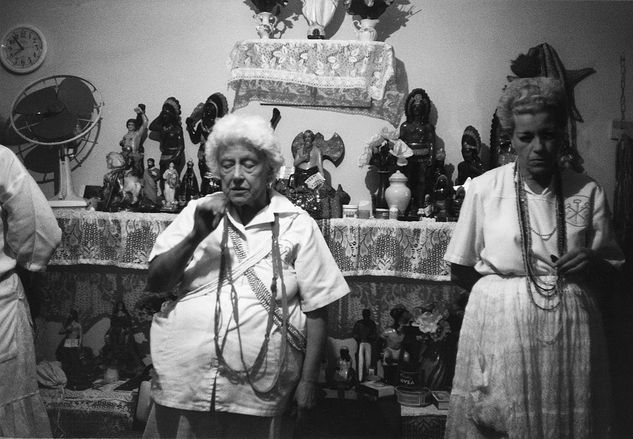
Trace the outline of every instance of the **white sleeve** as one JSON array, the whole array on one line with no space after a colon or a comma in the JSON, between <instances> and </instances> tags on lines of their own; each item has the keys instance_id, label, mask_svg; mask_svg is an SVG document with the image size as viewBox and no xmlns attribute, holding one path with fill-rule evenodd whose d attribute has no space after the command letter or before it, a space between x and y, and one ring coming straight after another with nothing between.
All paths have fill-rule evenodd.
<instances>
[{"instance_id":1,"label":"white sleeve","mask_svg":"<svg viewBox=\"0 0 633 439\"><path fill-rule=\"evenodd\" d=\"M31 271L43 271L54 251L61 241L61 230L50 206L39 187L19 159L7 148L0 146L0 168L2 172L0 179L0 204L3 218L5 242L4 250L7 255L15 259L19 265Z\"/></svg>"},{"instance_id":2,"label":"white sleeve","mask_svg":"<svg viewBox=\"0 0 633 439\"><path fill-rule=\"evenodd\" d=\"M301 302L302 312L308 312L321 308L339 299L349 293L349 288L324 239L315 221L305 213L296 220L307 222L305 229L298 247L298 251L295 263L295 268Z\"/></svg>"}]
</instances>

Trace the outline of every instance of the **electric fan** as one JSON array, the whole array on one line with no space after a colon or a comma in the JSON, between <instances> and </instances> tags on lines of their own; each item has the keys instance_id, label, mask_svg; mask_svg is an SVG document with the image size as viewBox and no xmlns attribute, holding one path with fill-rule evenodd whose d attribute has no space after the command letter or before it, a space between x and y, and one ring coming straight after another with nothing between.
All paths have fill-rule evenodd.
<instances>
[{"instance_id":1,"label":"electric fan","mask_svg":"<svg viewBox=\"0 0 633 439\"><path fill-rule=\"evenodd\" d=\"M88 143L96 144L96 140L89 135L99 123L101 111L104 104L100 93L90 81L76 76L66 75L55 75L38 80L25 88L13 102L10 119L11 126L21 138L37 146L57 148L59 153L59 192L49 200L52 207L80 207L86 205L86 201L76 193L72 184L70 161L76 159L78 150Z\"/></svg>"}]
</instances>

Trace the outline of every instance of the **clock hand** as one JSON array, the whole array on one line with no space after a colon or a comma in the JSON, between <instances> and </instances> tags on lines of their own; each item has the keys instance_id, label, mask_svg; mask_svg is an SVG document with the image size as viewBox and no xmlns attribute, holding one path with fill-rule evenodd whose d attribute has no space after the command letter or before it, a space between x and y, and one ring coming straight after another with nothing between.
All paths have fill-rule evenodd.
<instances>
[{"instance_id":1,"label":"clock hand","mask_svg":"<svg viewBox=\"0 0 633 439\"><path fill-rule=\"evenodd\" d=\"M24 50L24 47L20 42L17 37L17 35L15 35L13 36L13 40L20 48L20 50Z\"/></svg>"}]
</instances>

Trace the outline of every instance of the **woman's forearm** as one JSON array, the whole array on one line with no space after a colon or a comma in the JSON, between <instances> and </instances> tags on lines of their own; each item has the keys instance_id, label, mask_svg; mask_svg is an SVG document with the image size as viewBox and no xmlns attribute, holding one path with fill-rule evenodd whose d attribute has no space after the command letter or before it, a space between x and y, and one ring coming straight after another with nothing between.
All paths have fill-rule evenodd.
<instances>
[{"instance_id":1,"label":"woman's forearm","mask_svg":"<svg viewBox=\"0 0 633 439\"><path fill-rule=\"evenodd\" d=\"M178 244L168 251L157 256L150 262L148 273L147 289L150 291L158 292L171 291L180 281L185 269L191 258L195 250L202 240L193 231Z\"/></svg>"},{"instance_id":2,"label":"woman's forearm","mask_svg":"<svg viewBox=\"0 0 633 439\"><path fill-rule=\"evenodd\" d=\"M327 308L324 307L311 312L306 313L307 319L307 335L306 352L302 371L301 380L317 383L327 332L327 323L328 319Z\"/></svg>"}]
</instances>

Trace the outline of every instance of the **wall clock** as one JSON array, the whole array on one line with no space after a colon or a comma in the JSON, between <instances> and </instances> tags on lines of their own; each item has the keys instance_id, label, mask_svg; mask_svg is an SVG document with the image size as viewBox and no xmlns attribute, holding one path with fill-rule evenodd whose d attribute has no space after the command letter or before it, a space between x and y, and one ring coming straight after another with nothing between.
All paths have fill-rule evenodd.
<instances>
[{"instance_id":1,"label":"wall clock","mask_svg":"<svg viewBox=\"0 0 633 439\"><path fill-rule=\"evenodd\" d=\"M0 61L5 68L12 72L22 74L31 72L37 69L44 61L47 51L47 43L43 33L35 26L28 24L12 26L2 37L0 41Z\"/></svg>"}]
</instances>

